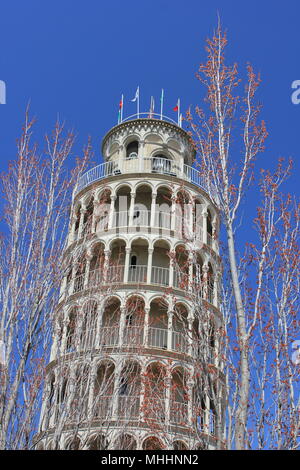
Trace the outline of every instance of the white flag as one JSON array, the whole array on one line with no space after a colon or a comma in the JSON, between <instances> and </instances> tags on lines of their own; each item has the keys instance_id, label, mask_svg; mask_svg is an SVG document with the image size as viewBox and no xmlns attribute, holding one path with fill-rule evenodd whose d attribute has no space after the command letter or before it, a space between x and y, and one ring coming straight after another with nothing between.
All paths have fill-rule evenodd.
<instances>
[{"instance_id":1,"label":"white flag","mask_svg":"<svg viewBox=\"0 0 300 470\"><path fill-rule=\"evenodd\" d=\"M136 93L134 99L130 100L133 102L135 102L139 97L139 87L137 87Z\"/></svg>"}]
</instances>

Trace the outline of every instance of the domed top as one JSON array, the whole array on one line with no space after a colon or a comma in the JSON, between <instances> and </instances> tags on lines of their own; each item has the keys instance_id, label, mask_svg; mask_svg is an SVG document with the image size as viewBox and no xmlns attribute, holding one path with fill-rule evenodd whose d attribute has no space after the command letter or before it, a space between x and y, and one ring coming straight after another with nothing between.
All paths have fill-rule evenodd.
<instances>
[{"instance_id":1,"label":"domed top","mask_svg":"<svg viewBox=\"0 0 300 470\"><path fill-rule=\"evenodd\" d=\"M182 163L192 165L195 157L195 150L192 144L191 138L187 132L177 125L164 120L149 118L142 118L124 121L111 129L104 137L102 143L102 153L105 161L114 161L119 159L148 158L158 157L168 159L179 165Z\"/></svg>"}]
</instances>

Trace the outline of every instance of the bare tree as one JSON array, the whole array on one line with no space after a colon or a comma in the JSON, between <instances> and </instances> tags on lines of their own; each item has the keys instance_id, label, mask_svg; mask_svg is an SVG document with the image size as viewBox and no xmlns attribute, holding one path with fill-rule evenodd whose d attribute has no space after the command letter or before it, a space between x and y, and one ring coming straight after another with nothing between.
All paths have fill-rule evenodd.
<instances>
[{"instance_id":1,"label":"bare tree","mask_svg":"<svg viewBox=\"0 0 300 470\"><path fill-rule=\"evenodd\" d=\"M1 242L1 312L0 335L1 358L0 373L1 381L0 404L0 448L5 449L28 448L36 429L41 397L41 385L44 379L45 368L48 358L52 332L52 317L58 298L57 293L62 274L61 270L66 233L68 228L67 223L72 191L89 158L90 146L85 149L83 158L78 159L71 173L65 167L71 156L74 137L71 132L65 133L63 124L57 122L50 136L45 135L45 148L42 152L36 144L32 144L32 130L34 121L30 119L27 111L21 137L18 142L18 152L16 160L10 163L8 172L2 175L2 188L6 202L4 219L7 226Z\"/></svg>"},{"instance_id":2,"label":"bare tree","mask_svg":"<svg viewBox=\"0 0 300 470\"><path fill-rule=\"evenodd\" d=\"M226 243L223 247L222 259L228 261L228 269L224 270L222 299L225 330L224 344L227 374L227 383L230 399L228 409L228 449L232 446L233 437L236 450L256 446L257 439L261 448L271 445L272 439L262 437L266 430L268 401L274 399L265 394L266 384L270 377L270 343L264 335L266 324L272 331L272 347L278 350L278 336L285 335L285 372L277 351L276 367L277 371L276 402L277 433L282 434L283 407L278 408L278 397L282 376L289 376L289 403L292 396L292 409L296 410L294 373L288 358L288 339L299 334L299 325L291 320L291 313L300 302L295 288L300 280L294 260L298 255L298 216L288 216L285 203L279 204L279 187L285 181L290 169L281 168L273 174L265 173L261 189L262 198L257 220L259 242L254 245L250 239L246 255L239 256L243 250L238 237L241 204L253 179L255 158L263 150L267 133L264 121L259 122L260 106L254 102L260 79L249 64L247 68L247 78L242 98L237 95L240 84L237 65L228 66L225 62L226 35L219 24L211 40L207 41L207 63L200 65L197 77L207 90L206 100L209 106L207 116L201 108L196 107L196 118L189 110L187 117L198 154L198 166L209 186L213 189L221 214L226 236ZM297 432L296 419L293 412L288 434L293 436L293 448ZM259 396L260 410L255 403L256 416L254 425L249 412L253 400ZM285 276L280 275L280 264L283 255L278 252L283 248L287 258ZM256 359L258 349L261 355L262 363ZM241 161L234 157L238 151L242 156ZM285 325L285 333L280 333L282 325ZM249 246L254 249L255 255L249 252ZM279 250L279 241L283 236L282 244ZM289 242L294 248L288 250ZM274 426L269 422L274 434Z\"/></svg>"}]
</instances>

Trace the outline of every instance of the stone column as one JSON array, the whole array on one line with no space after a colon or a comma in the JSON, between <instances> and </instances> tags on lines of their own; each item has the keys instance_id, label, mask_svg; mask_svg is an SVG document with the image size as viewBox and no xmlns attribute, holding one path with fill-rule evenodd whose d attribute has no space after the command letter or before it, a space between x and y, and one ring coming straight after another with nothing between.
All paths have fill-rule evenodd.
<instances>
[{"instance_id":1,"label":"stone column","mask_svg":"<svg viewBox=\"0 0 300 470\"><path fill-rule=\"evenodd\" d=\"M124 275L124 283L126 283L128 282L129 270L129 266L130 258L131 248L127 248L125 249L126 253L125 258Z\"/></svg>"},{"instance_id":2,"label":"stone column","mask_svg":"<svg viewBox=\"0 0 300 470\"><path fill-rule=\"evenodd\" d=\"M171 217L171 230L174 231L176 230L178 233L180 229L181 228L176 226L176 195L174 191L172 194Z\"/></svg>"},{"instance_id":3,"label":"stone column","mask_svg":"<svg viewBox=\"0 0 300 470\"><path fill-rule=\"evenodd\" d=\"M174 266L175 252L171 252L170 254L169 269L169 287L174 287Z\"/></svg>"},{"instance_id":4,"label":"stone column","mask_svg":"<svg viewBox=\"0 0 300 470\"><path fill-rule=\"evenodd\" d=\"M75 230L77 218L76 215L73 215L71 219L71 226L69 236L68 246L69 245L75 241Z\"/></svg>"},{"instance_id":5,"label":"stone column","mask_svg":"<svg viewBox=\"0 0 300 470\"><path fill-rule=\"evenodd\" d=\"M154 252L153 248L148 248L148 255L147 272L147 284L151 284L152 266L153 250Z\"/></svg>"},{"instance_id":6,"label":"stone column","mask_svg":"<svg viewBox=\"0 0 300 470\"><path fill-rule=\"evenodd\" d=\"M168 350L172 350L172 345L173 327L173 310L169 310L168 313L168 333L167 344L167 348Z\"/></svg>"},{"instance_id":7,"label":"stone column","mask_svg":"<svg viewBox=\"0 0 300 470\"><path fill-rule=\"evenodd\" d=\"M86 212L86 208L82 207L80 210L80 219L78 231L78 239L80 239L83 235L83 229L84 217Z\"/></svg>"},{"instance_id":8,"label":"stone column","mask_svg":"<svg viewBox=\"0 0 300 470\"><path fill-rule=\"evenodd\" d=\"M203 220L203 243L207 244L207 238L208 240L207 233L207 218L208 214L206 210L207 209L204 209L202 214Z\"/></svg>"},{"instance_id":9,"label":"stone column","mask_svg":"<svg viewBox=\"0 0 300 470\"><path fill-rule=\"evenodd\" d=\"M171 403L174 401L172 400L171 399L171 390L172 376L171 372L169 368L167 368L166 375L166 388L165 407L165 422L167 430L169 425L170 425L170 417Z\"/></svg>"},{"instance_id":10,"label":"stone column","mask_svg":"<svg viewBox=\"0 0 300 470\"><path fill-rule=\"evenodd\" d=\"M109 264L110 254L110 250L104 250L104 257L103 274L103 279L105 283L109 282L109 274L110 276L109 268L110 268Z\"/></svg>"},{"instance_id":11,"label":"stone column","mask_svg":"<svg viewBox=\"0 0 300 470\"><path fill-rule=\"evenodd\" d=\"M131 192L131 198L129 212L129 227L132 227L133 225L133 217L134 213L135 199L136 194L133 192Z\"/></svg>"},{"instance_id":12,"label":"stone column","mask_svg":"<svg viewBox=\"0 0 300 470\"><path fill-rule=\"evenodd\" d=\"M92 253L87 253L86 258L86 264L84 278L84 284L83 288L86 289L88 287L89 281L90 267L90 263L92 259L93 256Z\"/></svg>"},{"instance_id":13,"label":"stone column","mask_svg":"<svg viewBox=\"0 0 300 470\"><path fill-rule=\"evenodd\" d=\"M126 312L126 308L127 307L124 306L120 307L120 315L119 332L119 347L122 347L123 343L124 330L125 326Z\"/></svg>"},{"instance_id":14,"label":"stone column","mask_svg":"<svg viewBox=\"0 0 300 470\"><path fill-rule=\"evenodd\" d=\"M208 274L209 268L207 264L203 264L202 268L203 276L202 293L202 297L203 299L208 300Z\"/></svg>"},{"instance_id":15,"label":"stone column","mask_svg":"<svg viewBox=\"0 0 300 470\"><path fill-rule=\"evenodd\" d=\"M145 348L149 347L148 346L148 341L149 323L149 317L150 307L145 307L145 311L144 326L144 330L143 343Z\"/></svg>"},{"instance_id":16,"label":"stone column","mask_svg":"<svg viewBox=\"0 0 300 470\"><path fill-rule=\"evenodd\" d=\"M195 289L194 281L193 270L193 262L194 260L193 253L189 252L188 257L188 261L189 279L189 290L191 291Z\"/></svg>"},{"instance_id":17,"label":"stone column","mask_svg":"<svg viewBox=\"0 0 300 470\"><path fill-rule=\"evenodd\" d=\"M156 226L156 201L157 193L152 193L151 210L150 223L150 227L152 228Z\"/></svg>"},{"instance_id":18,"label":"stone column","mask_svg":"<svg viewBox=\"0 0 300 470\"><path fill-rule=\"evenodd\" d=\"M117 197L118 196L115 195L111 196L111 203L109 212L108 229L109 229L113 228L114 224L115 205L115 202Z\"/></svg>"},{"instance_id":19,"label":"stone column","mask_svg":"<svg viewBox=\"0 0 300 470\"><path fill-rule=\"evenodd\" d=\"M139 143L138 152L139 171L141 173L145 172L144 171L144 165L143 167L144 159L144 142L142 139Z\"/></svg>"},{"instance_id":20,"label":"stone column","mask_svg":"<svg viewBox=\"0 0 300 470\"><path fill-rule=\"evenodd\" d=\"M97 416L95 412L97 408L99 399L101 399L101 397L95 399L94 395L95 389L95 382L97 375L97 359L94 359L90 367L90 384L88 394L88 402L87 413L89 422L91 422L93 416Z\"/></svg>"}]
</instances>

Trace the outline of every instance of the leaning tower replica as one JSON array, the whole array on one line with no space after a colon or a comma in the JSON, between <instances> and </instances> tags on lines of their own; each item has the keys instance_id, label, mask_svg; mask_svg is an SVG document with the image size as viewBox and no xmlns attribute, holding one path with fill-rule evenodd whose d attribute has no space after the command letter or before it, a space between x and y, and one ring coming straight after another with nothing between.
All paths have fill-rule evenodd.
<instances>
[{"instance_id":1,"label":"leaning tower replica","mask_svg":"<svg viewBox=\"0 0 300 470\"><path fill-rule=\"evenodd\" d=\"M69 233L65 254L64 276L55 321L53 344L47 372L37 449L130 449L145 450L168 449L208 449L223 448L225 388L221 356L222 319L219 307L219 282L221 267L218 249L219 215L212 188L206 188L199 172L193 165L195 153L188 133L171 120L139 115L123 121L109 131L102 141L103 163L93 168L82 176L73 195Z\"/></svg>"}]
</instances>

